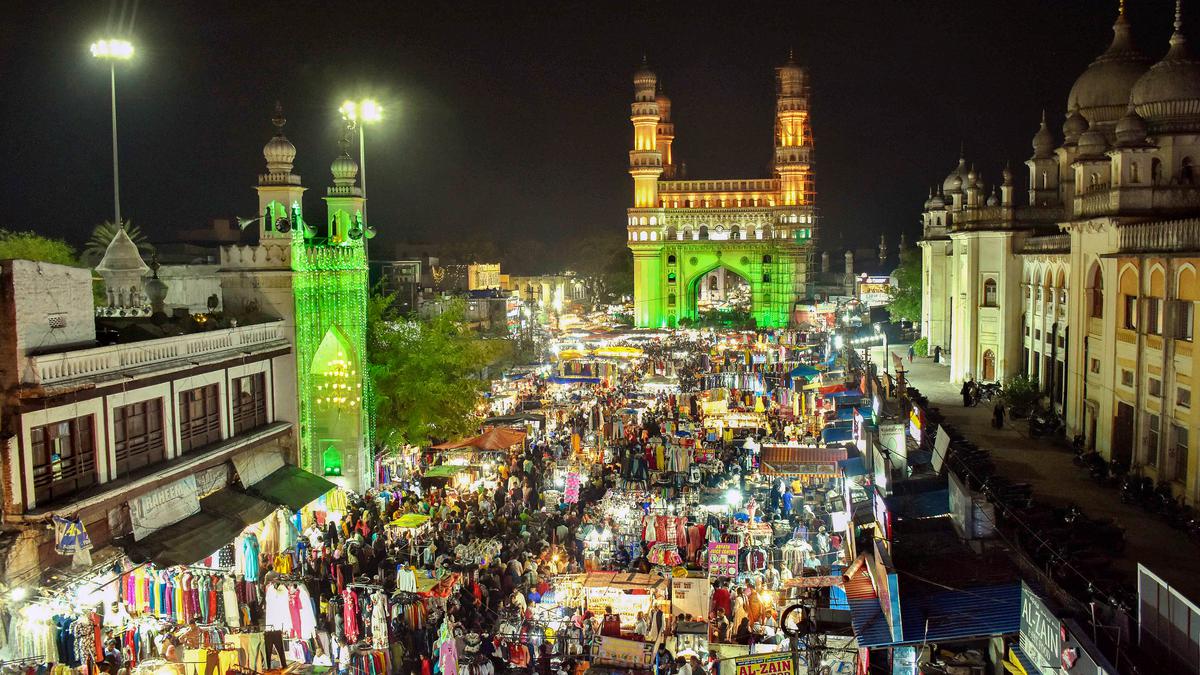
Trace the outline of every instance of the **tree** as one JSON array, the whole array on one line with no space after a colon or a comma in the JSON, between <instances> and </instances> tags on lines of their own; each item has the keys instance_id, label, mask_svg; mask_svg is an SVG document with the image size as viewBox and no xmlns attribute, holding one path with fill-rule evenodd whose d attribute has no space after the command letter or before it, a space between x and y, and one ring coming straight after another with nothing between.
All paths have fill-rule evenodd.
<instances>
[{"instance_id":1,"label":"tree","mask_svg":"<svg viewBox=\"0 0 1200 675\"><path fill-rule=\"evenodd\" d=\"M47 238L32 232L15 232L0 228L0 259L19 259L59 264L79 267L80 263L73 248L63 240Z\"/></svg>"},{"instance_id":2,"label":"tree","mask_svg":"<svg viewBox=\"0 0 1200 675\"><path fill-rule=\"evenodd\" d=\"M908 319L915 322L920 320L922 305L922 261L919 249L901 252L901 265L893 272L894 285L890 290L890 299L887 307L892 320Z\"/></svg>"},{"instance_id":3,"label":"tree","mask_svg":"<svg viewBox=\"0 0 1200 675\"><path fill-rule=\"evenodd\" d=\"M436 439L447 439L476 433L479 422L477 410L488 383L483 374L487 367L502 358L511 345L507 340L486 339L470 330L465 323L465 304L460 301L453 303L441 315L425 320L408 320L395 313L390 296L375 294L368 305L368 343L369 371L375 395L377 439L385 446L396 447L404 444L425 445Z\"/></svg>"},{"instance_id":4,"label":"tree","mask_svg":"<svg viewBox=\"0 0 1200 675\"><path fill-rule=\"evenodd\" d=\"M96 266L103 258L108 246L116 235L119 227L110 221L105 221L96 226L84 248L82 255L83 261L90 267ZM125 225L126 233L138 248L140 254L144 257L153 254L155 250L139 227L126 220Z\"/></svg>"}]
</instances>

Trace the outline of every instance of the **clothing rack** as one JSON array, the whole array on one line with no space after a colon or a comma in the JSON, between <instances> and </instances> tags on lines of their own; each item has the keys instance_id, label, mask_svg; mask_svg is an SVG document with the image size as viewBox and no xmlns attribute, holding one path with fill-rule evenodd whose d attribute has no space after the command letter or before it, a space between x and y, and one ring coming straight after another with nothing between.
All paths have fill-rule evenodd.
<instances>
[{"instance_id":1,"label":"clothing rack","mask_svg":"<svg viewBox=\"0 0 1200 675\"><path fill-rule=\"evenodd\" d=\"M44 656L39 655L37 656L33 656L0 661L0 668L11 666L41 664L46 662Z\"/></svg>"}]
</instances>

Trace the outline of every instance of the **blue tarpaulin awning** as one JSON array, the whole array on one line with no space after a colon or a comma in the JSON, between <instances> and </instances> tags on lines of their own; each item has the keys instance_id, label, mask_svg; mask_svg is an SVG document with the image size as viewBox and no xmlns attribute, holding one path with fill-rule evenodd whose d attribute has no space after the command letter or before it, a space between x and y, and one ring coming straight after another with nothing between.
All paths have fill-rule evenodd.
<instances>
[{"instance_id":1,"label":"blue tarpaulin awning","mask_svg":"<svg viewBox=\"0 0 1200 675\"><path fill-rule=\"evenodd\" d=\"M862 457L854 457L839 461L839 465L842 469L846 477L854 477L867 475L867 471Z\"/></svg>"},{"instance_id":2,"label":"blue tarpaulin awning","mask_svg":"<svg viewBox=\"0 0 1200 675\"><path fill-rule=\"evenodd\" d=\"M858 398L862 398L863 395L861 391L857 389L849 389L845 390L826 394L826 398L846 398L851 397Z\"/></svg>"},{"instance_id":3,"label":"blue tarpaulin awning","mask_svg":"<svg viewBox=\"0 0 1200 675\"><path fill-rule=\"evenodd\" d=\"M901 583L900 613L902 618L902 634L893 640L877 597L849 600L855 635L860 647L878 647L969 639L1018 633L1020 626L1021 588L1019 582L998 585L912 595L905 594Z\"/></svg>"},{"instance_id":4,"label":"blue tarpaulin awning","mask_svg":"<svg viewBox=\"0 0 1200 675\"><path fill-rule=\"evenodd\" d=\"M849 441L853 439L853 430L848 427L826 427L822 432L822 440L827 443L836 442Z\"/></svg>"},{"instance_id":5,"label":"blue tarpaulin awning","mask_svg":"<svg viewBox=\"0 0 1200 675\"><path fill-rule=\"evenodd\" d=\"M812 378L820 375L821 371L812 366L802 364L798 366L788 374L795 379L797 377Z\"/></svg>"},{"instance_id":6,"label":"blue tarpaulin awning","mask_svg":"<svg viewBox=\"0 0 1200 675\"><path fill-rule=\"evenodd\" d=\"M855 408L851 406L844 406L836 409L835 417L839 420L853 420L855 411Z\"/></svg>"}]
</instances>

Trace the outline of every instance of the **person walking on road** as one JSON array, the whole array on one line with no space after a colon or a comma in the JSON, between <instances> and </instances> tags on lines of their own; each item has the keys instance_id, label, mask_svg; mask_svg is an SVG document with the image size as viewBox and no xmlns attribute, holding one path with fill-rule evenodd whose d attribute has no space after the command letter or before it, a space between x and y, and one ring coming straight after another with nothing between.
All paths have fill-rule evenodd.
<instances>
[{"instance_id":1,"label":"person walking on road","mask_svg":"<svg viewBox=\"0 0 1200 675\"><path fill-rule=\"evenodd\" d=\"M915 351L914 347L910 345L908 349L908 359L911 364L913 360L915 355Z\"/></svg>"},{"instance_id":2,"label":"person walking on road","mask_svg":"<svg viewBox=\"0 0 1200 675\"><path fill-rule=\"evenodd\" d=\"M936 345L934 349L934 354L933 359L934 363L941 363L941 355L942 349L940 345Z\"/></svg>"},{"instance_id":3,"label":"person walking on road","mask_svg":"<svg viewBox=\"0 0 1200 675\"><path fill-rule=\"evenodd\" d=\"M993 410L993 427L997 429L1002 428L1004 424L1005 412L1003 403L997 402Z\"/></svg>"}]
</instances>

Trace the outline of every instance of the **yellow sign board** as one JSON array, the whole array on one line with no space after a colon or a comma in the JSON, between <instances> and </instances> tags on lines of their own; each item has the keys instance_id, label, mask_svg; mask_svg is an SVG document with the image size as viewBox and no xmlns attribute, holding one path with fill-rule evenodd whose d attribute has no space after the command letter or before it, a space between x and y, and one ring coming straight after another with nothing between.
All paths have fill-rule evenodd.
<instances>
[{"instance_id":1,"label":"yellow sign board","mask_svg":"<svg viewBox=\"0 0 1200 675\"><path fill-rule=\"evenodd\" d=\"M771 653L738 657L734 658L735 670L735 675L793 675L793 666L790 653Z\"/></svg>"}]
</instances>

